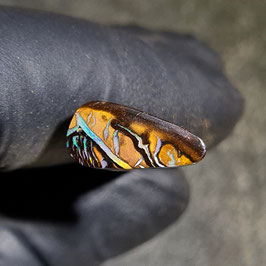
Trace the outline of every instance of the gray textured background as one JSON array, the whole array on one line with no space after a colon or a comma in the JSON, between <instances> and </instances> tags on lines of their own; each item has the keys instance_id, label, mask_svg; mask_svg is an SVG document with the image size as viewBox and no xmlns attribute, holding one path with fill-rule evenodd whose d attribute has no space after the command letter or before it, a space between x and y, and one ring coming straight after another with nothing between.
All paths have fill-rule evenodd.
<instances>
[{"instance_id":1,"label":"gray textured background","mask_svg":"<svg viewBox=\"0 0 266 266\"><path fill-rule=\"evenodd\" d=\"M124 255L105 263L105 266L129 266L133 265L158 266L195 266L223 265L242 266L259 266L266 265L266 184L265 180L266 166L265 160L266 154L266 92L265 87L266 75L266 0L242 1L220 0L154 0L150 1L136 0L78 0L74 1L54 0L26 0L22 1L0 0L0 4L7 5L28 7L51 11L88 19L95 22L125 24L134 24L150 28L190 33L206 43L220 54L225 65L226 74L232 82L242 93L246 101L246 107L244 115L232 134L214 150L210 151L204 161L195 166L184 168L191 187L191 199L189 207L186 212L178 222L153 239L134 250Z\"/></svg>"}]
</instances>

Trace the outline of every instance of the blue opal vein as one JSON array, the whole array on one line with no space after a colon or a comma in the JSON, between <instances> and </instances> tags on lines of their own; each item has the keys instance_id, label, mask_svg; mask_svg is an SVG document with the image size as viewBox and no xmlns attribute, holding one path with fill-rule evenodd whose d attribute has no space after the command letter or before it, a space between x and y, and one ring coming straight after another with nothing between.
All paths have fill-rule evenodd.
<instances>
[{"instance_id":1,"label":"blue opal vein","mask_svg":"<svg viewBox=\"0 0 266 266\"><path fill-rule=\"evenodd\" d=\"M115 130L114 134L113 132L113 142L116 155L120 154L119 153L119 143L118 130Z\"/></svg>"},{"instance_id":2,"label":"blue opal vein","mask_svg":"<svg viewBox=\"0 0 266 266\"><path fill-rule=\"evenodd\" d=\"M109 126L112 119L110 119L107 123L106 128L104 130L104 140L108 140L107 139L109 135Z\"/></svg>"},{"instance_id":3,"label":"blue opal vein","mask_svg":"<svg viewBox=\"0 0 266 266\"><path fill-rule=\"evenodd\" d=\"M122 160L113 153L105 144L101 139L100 137L99 137L89 128L84 120L79 113L75 113L76 116L77 126L75 126L76 130L80 127L87 135L89 137L103 150L112 161L123 168L127 169L131 169L132 167L124 161ZM71 133L71 132L74 133L75 131L73 132L73 129L69 129L67 133L68 137Z\"/></svg>"}]
</instances>

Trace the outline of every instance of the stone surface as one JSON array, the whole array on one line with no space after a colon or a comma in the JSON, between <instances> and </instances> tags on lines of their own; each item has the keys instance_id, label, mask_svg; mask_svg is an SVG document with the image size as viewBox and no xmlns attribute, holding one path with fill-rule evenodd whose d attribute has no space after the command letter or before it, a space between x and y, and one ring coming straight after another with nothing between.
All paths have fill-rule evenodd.
<instances>
[{"instance_id":1,"label":"stone surface","mask_svg":"<svg viewBox=\"0 0 266 266\"><path fill-rule=\"evenodd\" d=\"M90 102L80 107L75 113L71 121L67 134L67 147L70 151L70 155L81 164L87 166L95 168L109 168L124 169L158 167L172 167L192 164L201 160L204 156L206 152L205 145L202 140L181 127L145 113L119 104L97 101L99 102Z\"/></svg>"}]
</instances>

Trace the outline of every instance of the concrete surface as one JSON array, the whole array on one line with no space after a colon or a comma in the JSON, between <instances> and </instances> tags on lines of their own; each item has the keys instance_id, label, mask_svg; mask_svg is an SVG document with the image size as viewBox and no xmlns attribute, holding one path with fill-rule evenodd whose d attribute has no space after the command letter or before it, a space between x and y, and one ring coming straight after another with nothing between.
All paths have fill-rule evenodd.
<instances>
[{"instance_id":1,"label":"concrete surface","mask_svg":"<svg viewBox=\"0 0 266 266\"><path fill-rule=\"evenodd\" d=\"M148 266L192 266L207 266L211 265L220 266L257 266L266 265L266 183L265 179L266 167L265 159L266 155L266 91L265 87L266 79L266 36L265 32L266 24L266 1L262 0L246 1L214 0L189 1L183 0L155 0L151 1L131 0L80 0L72 1L56 0L38 1L0 0L0 4L29 7L57 12L87 19L98 22L124 24L135 24L151 28L191 33L201 40L207 43L220 54L224 62L226 73L235 86L239 88L246 100L246 109L243 117L236 127L232 135L207 155L206 159L198 165L184 169L187 175L191 188L191 201L188 209L181 219L174 225L147 243L124 255L105 263L105 266L129 266L133 265Z\"/></svg>"}]
</instances>

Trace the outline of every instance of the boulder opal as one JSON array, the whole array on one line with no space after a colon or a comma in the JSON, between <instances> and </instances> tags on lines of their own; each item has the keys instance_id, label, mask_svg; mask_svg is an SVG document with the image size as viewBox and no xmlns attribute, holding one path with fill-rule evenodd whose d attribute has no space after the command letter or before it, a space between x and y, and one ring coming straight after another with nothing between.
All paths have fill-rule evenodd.
<instances>
[{"instance_id":1,"label":"boulder opal","mask_svg":"<svg viewBox=\"0 0 266 266\"><path fill-rule=\"evenodd\" d=\"M200 161L204 156L206 151L205 146L202 140L186 130L178 126L140 111L119 104L97 101L99 102L90 102L80 107L75 113L71 121L67 134L67 147L70 151L70 155L81 164L87 166L95 168L123 169L161 167L171 167L187 165Z\"/></svg>"}]
</instances>

